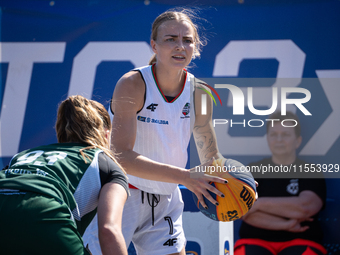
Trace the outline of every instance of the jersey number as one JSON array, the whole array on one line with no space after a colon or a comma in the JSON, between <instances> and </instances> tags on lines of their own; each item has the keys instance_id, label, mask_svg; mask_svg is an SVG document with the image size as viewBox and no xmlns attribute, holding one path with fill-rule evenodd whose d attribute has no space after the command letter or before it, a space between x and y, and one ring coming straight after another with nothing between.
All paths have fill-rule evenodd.
<instances>
[{"instance_id":1,"label":"jersey number","mask_svg":"<svg viewBox=\"0 0 340 255\"><path fill-rule=\"evenodd\" d=\"M166 216L165 218L164 216L164 220L168 222L170 230L169 231L169 235L172 235L173 233L173 224L172 220L170 216ZM171 238L167 240L163 245L164 246L172 246L177 242L177 238Z\"/></svg>"},{"instance_id":2,"label":"jersey number","mask_svg":"<svg viewBox=\"0 0 340 255\"><path fill-rule=\"evenodd\" d=\"M58 151L45 152L41 150L36 150L38 151L33 151L26 154L22 156L17 159L17 163L13 164L13 166L17 165L21 165L33 163L33 165L35 165L40 166L45 164L49 165L53 165L58 159L64 159L67 155L67 153ZM48 155L51 155L47 157L46 156L47 163L35 160L43 154Z\"/></svg>"}]
</instances>

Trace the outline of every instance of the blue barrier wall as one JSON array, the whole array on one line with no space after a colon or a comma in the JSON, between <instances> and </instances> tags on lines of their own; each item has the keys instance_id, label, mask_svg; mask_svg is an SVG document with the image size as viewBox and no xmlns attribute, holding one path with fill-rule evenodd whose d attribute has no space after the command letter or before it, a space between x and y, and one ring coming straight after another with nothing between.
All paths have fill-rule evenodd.
<instances>
[{"instance_id":1,"label":"blue barrier wall","mask_svg":"<svg viewBox=\"0 0 340 255\"><path fill-rule=\"evenodd\" d=\"M102 1L98 0L76 1L57 0L53 1L1 0L0 5L0 40L1 46L0 75L0 167L5 166L13 154L30 147L56 142L54 125L58 103L70 94L80 94L99 101L107 107L116 82L122 74L137 66L146 65L151 54L149 40L152 22L159 13L178 5L190 5L193 1L139 1L135 0L121 1ZM340 141L339 137L340 107L337 96L340 92L338 87L320 82L321 77L340 78L340 14L340 2L336 0L324 1L311 0L287 1L280 0L216 1L194 1L201 8L199 23L206 28L204 32L209 42L203 49L201 58L194 61L190 71L200 78L272 78L263 86L270 89L279 79L294 78L312 79L310 84L304 80L295 83L295 87L308 89L312 98L304 105L313 115L308 117L298 109L297 113L301 120L303 139L299 152L300 157L313 163L330 164L339 164ZM265 128L232 128L218 126L217 132L220 150L225 157L231 157L245 164L260 159L269 154L264 142ZM340 244L338 224L340 193L338 187L340 183L338 178L327 179L328 198L327 207L320 217L326 232L325 241L332 252L336 252L336 244ZM224 105L214 107L214 118L233 119L232 102L228 91L217 89ZM258 119L246 108L245 114L235 121ZM191 163L195 165L198 161L194 146L191 150ZM255 94L260 102L269 99Z\"/></svg>"}]
</instances>

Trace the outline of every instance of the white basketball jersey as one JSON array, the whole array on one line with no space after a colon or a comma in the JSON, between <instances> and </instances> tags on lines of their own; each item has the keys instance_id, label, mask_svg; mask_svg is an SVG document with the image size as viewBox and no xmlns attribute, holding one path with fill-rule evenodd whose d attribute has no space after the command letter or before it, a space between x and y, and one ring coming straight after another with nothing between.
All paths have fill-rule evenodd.
<instances>
[{"instance_id":1,"label":"white basketball jersey","mask_svg":"<svg viewBox=\"0 0 340 255\"><path fill-rule=\"evenodd\" d=\"M137 113L137 134L134 147L134 151L155 161L184 168L186 165L188 157L187 150L191 134L190 127L190 88L193 81L193 75L187 72L184 86L182 91L171 103L167 101L156 83L156 79L153 75L152 66L147 66L136 69L142 74L146 86L145 103L141 111ZM177 186L177 184L149 180L129 175L129 183L138 188L149 193L166 195L172 193Z\"/></svg>"}]
</instances>

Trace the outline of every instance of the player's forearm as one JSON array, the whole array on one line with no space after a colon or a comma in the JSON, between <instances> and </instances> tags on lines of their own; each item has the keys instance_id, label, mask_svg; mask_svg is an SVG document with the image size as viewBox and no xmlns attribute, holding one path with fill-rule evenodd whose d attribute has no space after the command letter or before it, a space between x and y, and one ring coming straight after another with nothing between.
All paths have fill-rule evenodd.
<instances>
[{"instance_id":1,"label":"player's forearm","mask_svg":"<svg viewBox=\"0 0 340 255\"><path fill-rule=\"evenodd\" d=\"M127 172L128 174L142 178L150 180L181 184L183 179L190 177L189 170L183 168L177 167L170 165L157 162L139 154L132 150L127 150L129 151L124 151L119 153L119 157L118 158L119 162Z\"/></svg>"},{"instance_id":2,"label":"player's forearm","mask_svg":"<svg viewBox=\"0 0 340 255\"><path fill-rule=\"evenodd\" d=\"M120 230L115 228L116 227L109 227L105 229L102 229L99 233L99 237L102 253L104 255L116 254L117 255L127 255L127 247L126 247L124 238Z\"/></svg>"}]
</instances>

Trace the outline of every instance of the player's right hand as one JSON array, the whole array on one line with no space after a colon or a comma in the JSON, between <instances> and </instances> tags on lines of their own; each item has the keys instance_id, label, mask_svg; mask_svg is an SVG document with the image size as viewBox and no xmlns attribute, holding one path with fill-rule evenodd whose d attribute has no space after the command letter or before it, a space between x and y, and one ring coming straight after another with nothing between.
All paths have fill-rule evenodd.
<instances>
[{"instance_id":1,"label":"player's right hand","mask_svg":"<svg viewBox=\"0 0 340 255\"><path fill-rule=\"evenodd\" d=\"M221 197L224 197L224 194L214 187L211 183L213 182L225 184L229 181L222 178L210 175L209 176L208 172L204 170L213 163L214 159L212 159L207 162L192 169L188 170L189 174L185 180L183 180L181 184L185 186L196 195L202 206L207 209L208 208L205 202L203 197L209 200L212 204L218 205L218 202L212 197L208 191L212 192Z\"/></svg>"}]
</instances>

